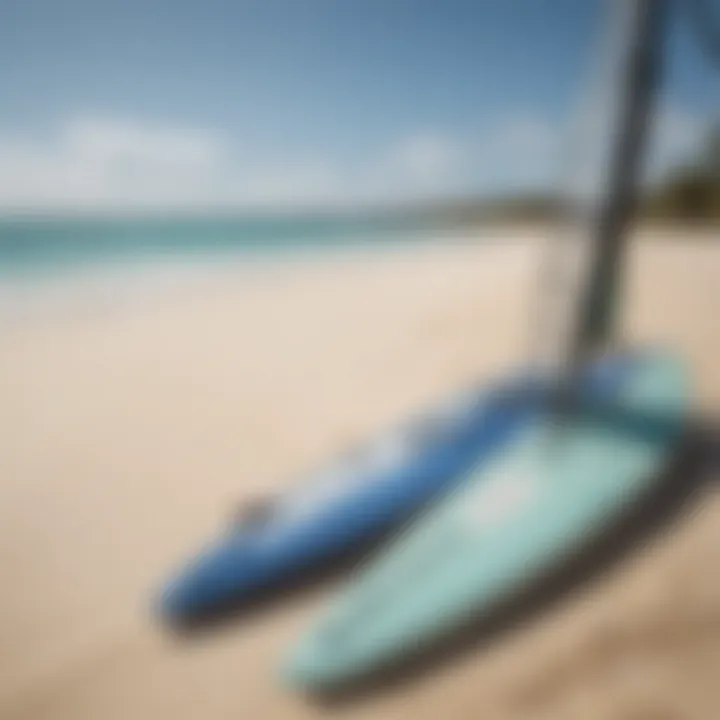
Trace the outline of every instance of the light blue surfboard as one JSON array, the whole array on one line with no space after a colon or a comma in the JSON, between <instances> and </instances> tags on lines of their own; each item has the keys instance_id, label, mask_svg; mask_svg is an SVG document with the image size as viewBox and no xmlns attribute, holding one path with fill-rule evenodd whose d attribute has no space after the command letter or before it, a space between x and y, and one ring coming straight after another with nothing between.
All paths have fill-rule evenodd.
<instances>
[{"instance_id":1,"label":"light blue surfboard","mask_svg":"<svg viewBox=\"0 0 720 720\"><path fill-rule=\"evenodd\" d=\"M282 672L285 682L309 691L339 687L396 661L452 631L469 619L511 598L601 534L610 523L649 492L681 440L687 403L687 376L683 365L671 356L655 354L645 356L615 399L597 398L560 424L551 412L542 414L522 431L513 442L405 530L384 552L361 569L348 591L292 653Z\"/></svg>"}]
</instances>

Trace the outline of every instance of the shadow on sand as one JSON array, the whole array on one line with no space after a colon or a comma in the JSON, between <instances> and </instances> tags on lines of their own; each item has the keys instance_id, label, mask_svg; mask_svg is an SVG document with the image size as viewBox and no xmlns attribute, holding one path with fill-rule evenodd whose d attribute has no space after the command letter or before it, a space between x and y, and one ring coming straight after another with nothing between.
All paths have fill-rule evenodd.
<instances>
[{"instance_id":1,"label":"shadow on sand","mask_svg":"<svg viewBox=\"0 0 720 720\"><path fill-rule=\"evenodd\" d=\"M463 625L452 634L412 655L342 687L307 695L308 700L314 704L333 707L351 702L359 702L368 697L398 689L407 684L420 681L453 661L498 639L505 633L532 620L574 590L599 577L632 551L636 551L689 509L703 487L715 481L720 468L720 422L696 424L688 430L683 443L672 464L659 479L651 496L611 525L596 542L557 570L545 575L523 593Z\"/></svg>"}]
</instances>

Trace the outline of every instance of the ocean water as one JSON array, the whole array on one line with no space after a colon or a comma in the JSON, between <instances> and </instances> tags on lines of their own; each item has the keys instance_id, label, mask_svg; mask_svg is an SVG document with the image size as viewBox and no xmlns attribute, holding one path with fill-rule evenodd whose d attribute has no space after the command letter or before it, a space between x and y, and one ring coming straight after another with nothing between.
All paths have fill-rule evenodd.
<instances>
[{"instance_id":1,"label":"ocean water","mask_svg":"<svg viewBox=\"0 0 720 720\"><path fill-rule=\"evenodd\" d=\"M0 276L55 271L84 265L123 261L135 262L151 259L194 258L206 256L285 254L350 246L361 246L421 239L429 229L428 225L402 218L379 218L369 216L281 217L183 217L107 218L55 218L39 216L0 219Z\"/></svg>"},{"instance_id":2,"label":"ocean water","mask_svg":"<svg viewBox=\"0 0 720 720\"><path fill-rule=\"evenodd\" d=\"M93 311L116 307L206 278L224 269L264 260L293 259L373 248L423 243L437 236L430 225L402 218L380 218L367 216L281 217L227 217L57 218L38 216L0 219L0 321L27 321L33 317Z\"/></svg>"}]
</instances>

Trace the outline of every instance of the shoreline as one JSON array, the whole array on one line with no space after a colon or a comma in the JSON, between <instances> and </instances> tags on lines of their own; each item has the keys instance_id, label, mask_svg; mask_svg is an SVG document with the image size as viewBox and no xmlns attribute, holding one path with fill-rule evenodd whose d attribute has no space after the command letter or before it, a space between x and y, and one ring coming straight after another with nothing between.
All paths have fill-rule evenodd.
<instances>
[{"instance_id":1,"label":"shoreline","mask_svg":"<svg viewBox=\"0 0 720 720\"><path fill-rule=\"evenodd\" d=\"M104 317L115 311L135 309L145 302L169 301L187 291L203 292L217 283L249 282L303 272L307 267L342 266L355 263L396 262L405 258L440 258L465 252L471 256L477 247L517 246L524 244L537 245L538 256L561 230L549 224L498 224L475 227L461 227L441 233L425 232L423 237L413 239L394 237L385 242L376 240L326 246L309 244L268 250L246 248L233 250L184 253L149 253L133 256L44 264L4 270L0 275L0 327L7 330L59 319L66 322L99 313ZM647 242L676 245L680 235L686 238L682 242L692 248L711 241L717 236L713 228L655 226L642 224L634 235L633 245Z\"/></svg>"},{"instance_id":2,"label":"shoreline","mask_svg":"<svg viewBox=\"0 0 720 720\"><path fill-rule=\"evenodd\" d=\"M509 240L486 233L480 236L457 233L422 238L417 240L393 239L386 242L349 243L332 247L307 245L281 250L243 250L186 254L153 254L26 267L19 272L6 271L0 275L0 326L5 327L60 317L68 322L79 309L78 319L89 310L97 311L99 305L105 313L115 305L117 309L136 307L138 302L171 299L189 290L201 292L218 283L270 281L321 267L342 267L356 263L396 262L404 258L443 257L449 252L454 254L480 244L492 246ZM515 232L509 241L519 243Z\"/></svg>"}]
</instances>

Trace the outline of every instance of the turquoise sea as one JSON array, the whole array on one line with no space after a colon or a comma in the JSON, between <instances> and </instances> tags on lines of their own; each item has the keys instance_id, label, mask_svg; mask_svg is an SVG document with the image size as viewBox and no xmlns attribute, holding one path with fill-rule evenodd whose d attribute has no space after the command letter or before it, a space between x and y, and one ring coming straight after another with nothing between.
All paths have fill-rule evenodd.
<instances>
[{"instance_id":1,"label":"turquoise sea","mask_svg":"<svg viewBox=\"0 0 720 720\"><path fill-rule=\"evenodd\" d=\"M82 266L121 262L226 255L294 254L299 251L363 246L422 239L431 228L427 224L403 218L378 218L366 216L236 217L55 218L38 216L0 219L0 276L33 274Z\"/></svg>"},{"instance_id":2,"label":"turquoise sea","mask_svg":"<svg viewBox=\"0 0 720 720\"><path fill-rule=\"evenodd\" d=\"M306 216L300 217L186 217L62 218L42 216L0 219L0 324L23 323L34 318L75 316L79 313L103 311L136 302L142 303L169 290L216 277L218 272L244 264L256 268L258 263L333 256L366 249L374 252L380 248L413 247L437 237L437 229L416 219L358 216Z\"/></svg>"}]
</instances>

